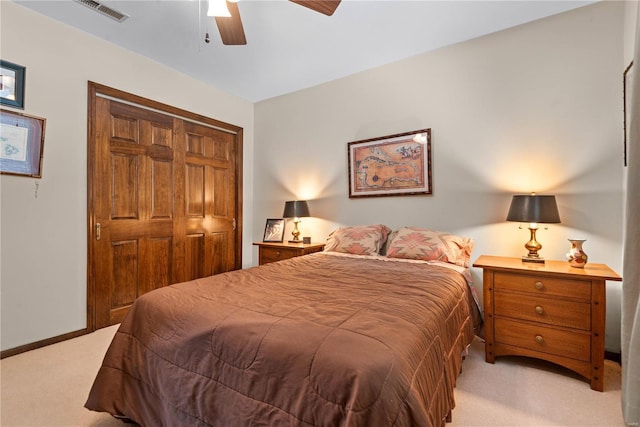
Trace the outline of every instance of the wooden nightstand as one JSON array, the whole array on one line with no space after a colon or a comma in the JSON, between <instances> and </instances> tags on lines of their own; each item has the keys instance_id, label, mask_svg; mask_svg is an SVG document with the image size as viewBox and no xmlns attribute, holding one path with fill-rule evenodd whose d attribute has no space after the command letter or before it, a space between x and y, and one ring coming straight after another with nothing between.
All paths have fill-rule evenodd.
<instances>
[{"instance_id":1,"label":"wooden nightstand","mask_svg":"<svg viewBox=\"0 0 640 427\"><path fill-rule=\"evenodd\" d=\"M576 372L590 380L591 389L603 391L605 320L606 307L605 300L605 280L622 281L621 277L607 266L603 264L588 263L584 269L571 267L567 261L547 261L543 264L521 262L520 258L499 257L482 255L472 266L483 268L484 317L485 325L485 362L494 363L495 357L505 355L527 356L546 360L563 366Z\"/></svg>"},{"instance_id":2,"label":"wooden nightstand","mask_svg":"<svg viewBox=\"0 0 640 427\"><path fill-rule=\"evenodd\" d=\"M324 249L325 244L323 243L299 244L282 242L284 243L257 242L252 243L259 247L259 263L260 265L283 260L299 256L321 251Z\"/></svg>"}]
</instances>

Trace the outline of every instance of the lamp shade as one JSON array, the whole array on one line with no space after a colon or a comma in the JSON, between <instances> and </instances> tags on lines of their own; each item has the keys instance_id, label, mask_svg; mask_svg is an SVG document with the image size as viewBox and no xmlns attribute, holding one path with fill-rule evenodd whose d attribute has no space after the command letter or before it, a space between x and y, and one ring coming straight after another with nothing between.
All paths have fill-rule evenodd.
<instances>
[{"instance_id":1,"label":"lamp shade","mask_svg":"<svg viewBox=\"0 0 640 427\"><path fill-rule=\"evenodd\" d=\"M310 215L309 209L307 201L299 201L286 201L285 204L283 216L285 218L292 218L309 217Z\"/></svg>"},{"instance_id":2,"label":"lamp shade","mask_svg":"<svg viewBox=\"0 0 640 427\"><path fill-rule=\"evenodd\" d=\"M507 221L536 223L561 223L555 197L552 195L538 195L532 194L530 195L514 195L510 207L507 217Z\"/></svg>"}]
</instances>

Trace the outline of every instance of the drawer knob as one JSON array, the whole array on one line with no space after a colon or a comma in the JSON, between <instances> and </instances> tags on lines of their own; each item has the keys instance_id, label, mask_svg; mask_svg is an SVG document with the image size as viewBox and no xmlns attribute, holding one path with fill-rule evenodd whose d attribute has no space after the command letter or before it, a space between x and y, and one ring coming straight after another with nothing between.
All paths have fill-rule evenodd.
<instances>
[{"instance_id":1,"label":"drawer knob","mask_svg":"<svg viewBox=\"0 0 640 427\"><path fill-rule=\"evenodd\" d=\"M536 306L535 308L535 312L540 315L542 315L544 313L544 309L540 306Z\"/></svg>"},{"instance_id":2,"label":"drawer knob","mask_svg":"<svg viewBox=\"0 0 640 427\"><path fill-rule=\"evenodd\" d=\"M535 282L535 288L538 290L542 290L544 287L543 283L539 281Z\"/></svg>"},{"instance_id":3,"label":"drawer knob","mask_svg":"<svg viewBox=\"0 0 640 427\"><path fill-rule=\"evenodd\" d=\"M276 251L276 256L278 256L279 257L281 253L279 252L281 251Z\"/></svg>"},{"instance_id":4,"label":"drawer knob","mask_svg":"<svg viewBox=\"0 0 640 427\"><path fill-rule=\"evenodd\" d=\"M536 335L535 339L537 343L542 344L544 343L544 340L542 336L540 335Z\"/></svg>"}]
</instances>

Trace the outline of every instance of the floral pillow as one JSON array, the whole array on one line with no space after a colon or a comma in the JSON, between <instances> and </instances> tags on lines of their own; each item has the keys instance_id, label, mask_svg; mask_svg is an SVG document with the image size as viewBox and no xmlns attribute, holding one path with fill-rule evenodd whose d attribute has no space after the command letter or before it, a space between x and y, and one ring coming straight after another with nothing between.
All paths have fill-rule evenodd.
<instances>
[{"instance_id":1,"label":"floral pillow","mask_svg":"<svg viewBox=\"0 0 640 427\"><path fill-rule=\"evenodd\" d=\"M465 267L469 267L469 262L474 243L472 239L467 238L447 233L414 227L404 227L399 229L388 245L387 256L391 258L398 258L447 262Z\"/></svg>"},{"instance_id":2,"label":"floral pillow","mask_svg":"<svg viewBox=\"0 0 640 427\"><path fill-rule=\"evenodd\" d=\"M380 224L375 225L342 227L332 232L327 239L324 251L329 251L346 253L360 255L375 255L379 254L391 230L387 226Z\"/></svg>"}]
</instances>

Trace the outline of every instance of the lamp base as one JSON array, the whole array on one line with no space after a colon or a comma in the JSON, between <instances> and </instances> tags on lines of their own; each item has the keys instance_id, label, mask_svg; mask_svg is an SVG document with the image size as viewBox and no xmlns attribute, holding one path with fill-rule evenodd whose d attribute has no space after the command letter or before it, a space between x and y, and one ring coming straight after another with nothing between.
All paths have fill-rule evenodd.
<instances>
[{"instance_id":1,"label":"lamp base","mask_svg":"<svg viewBox=\"0 0 640 427\"><path fill-rule=\"evenodd\" d=\"M536 257L522 256L521 258L522 262L538 263L542 264L546 263L545 262L544 258L540 257Z\"/></svg>"},{"instance_id":2,"label":"lamp base","mask_svg":"<svg viewBox=\"0 0 640 427\"><path fill-rule=\"evenodd\" d=\"M289 243L294 243L299 244L303 243L303 240L288 240Z\"/></svg>"}]
</instances>

